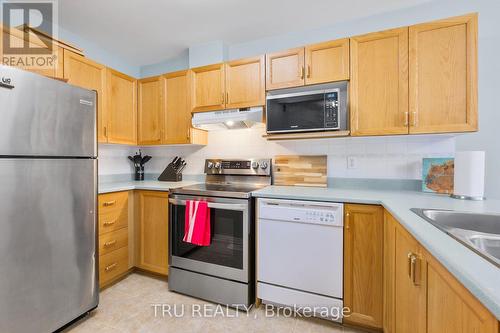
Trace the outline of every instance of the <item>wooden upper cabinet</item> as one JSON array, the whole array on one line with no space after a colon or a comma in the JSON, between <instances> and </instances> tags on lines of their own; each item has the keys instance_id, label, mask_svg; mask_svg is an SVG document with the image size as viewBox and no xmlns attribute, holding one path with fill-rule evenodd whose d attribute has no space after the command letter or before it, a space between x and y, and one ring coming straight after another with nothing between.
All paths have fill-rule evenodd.
<instances>
[{"instance_id":1,"label":"wooden upper cabinet","mask_svg":"<svg viewBox=\"0 0 500 333\"><path fill-rule=\"evenodd\" d=\"M180 71L164 75L166 87L166 106L164 122L165 129L163 139L163 144L181 144L190 143L191 115L188 71Z\"/></svg>"},{"instance_id":2,"label":"wooden upper cabinet","mask_svg":"<svg viewBox=\"0 0 500 333\"><path fill-rule=\"evenodd\" d=\"M304 47L293 49L280 52L269 54L266 55L266 89L269 90L301 86L305 83L304 78L305 74L304 61Z\"/></svg>"},{"instance_id":3,"label":"wooden upper cabinet","mask_svg":"<svg viewBox=\"0 0 500 333\"><path fill-rule=\"evenodd\" d=\"M64 79L66 79L68 83L92 90L97 91L97 134L98 142L107 142L107 138L106 133L107 123L106 92L106 67L80 55L65 49L64 52Z\"/></svg>"},{"instance_id":4,"label":"wooden upper cabinet","mask_svg":"<svg viewBox=\"0 0 500 333\"><path fill-rule=\"evenodd\" d=\"M224 109L226 96L225 91L225 85L224 64L222 63L190 69L191 77L191 87L192 109L193 112L211 111Z\"/></svg>"},{"instance_id":5,"label":"wooden upper cabinet","mask_svg":"<svg viewBox=\"0 0 500 333\"><path fill-rule=\"evenodd\" d=\"M137 117L138 121L138 136L137 143L140 145L147 145L160 144L162 143L164 106L164 79L160 76L142 79L138 81L138 113Z\"/></svg>"},{"instance_id":6,"label":"wooden upper cabinet","mask_svg":"<svg viewBox=\"0 0 500 333\"><path fill-rule=\"evenodd\" d=\"M133 78L112 69L107 68L107 73L106 82L108 93L107 92L108 106L108 127L107 134L109 143L130 144L136 145L137 141L137 128L136 124L137 106L136 96L137 92L137 80Z\"/></svg>"},{"instance_id":7,"label":"wooden upper cabinet","mask_svg":"<svg viewBox=\"0 0 500 333\"><path fill-rule=\"evenodd\" d=\"M409 35L410 61L409 102L411 119L410 124L410 133L435 133L476 131L478 127L477 104L477 13L463 16L457 17L417 25L409 27Z\"/></svg>"},{"instance_id":8,"label":"wooden upper cabinet","mask_svg":"<svg viewBox=\"0 0 500 333\"><path fill-rule=\"evenodd\" d=\"M168 271L168 192L150 191L137 191L138 205L138 218L137 233L138 249L136 258L137 266L143 269L160 274L166 275Z\"/></svg>"},{"instance_id":9,"label":"wooden upper cabinet","mask_svg":"<svg viewBox=\"0 0 500 333\"><path fill-rule=\"evenodd\" d=\"M305 71L305 84L316 84L349 79L349 38L342 39L305 46L305 62L306 66Z\"/></svg>"},{"instance_id":10,"label":"wooden upper cabinet","mask_svg":"<svg viewBox=\"0 0 500 333\"><path fill-rule=\"evenodd\" d=\"M369 34L351 38L351 87L350 91L351 135L383 135L408 134L408 27Z\"/></svg>"},{"instance_id":11,"label":"wooden upper cabinet","mask_svg":"<svg viewBox=\"0 0 500 333\"><path fill-rule=\"evenodd\" d=\"M344 251L344 306L350 308L350 315L344 318L344 322L378 329L382 328L383 320L383 259L384 229L384 210L381 206L348 204L344 206L345 212Z\"/></svg>"},{"instance_id":12,"label":"wooden upper cabinet","mask_svg":"<svg viewBox=\"0 0 500 333\"><path fill-rule=\"evenodd\" d=\"M394 263L394 317L395 319L394 332L417 333L426 333L426 277L421 250L419 243L398 224L395 230Z\"/></svg>"},{"instance_id":13,"label":"wooden upper cabinet","mask_svg":"<svg viewBox=\"0 0 500 333\"><path fill-rule=\"evenodd\" d=\"M227 108L240 108L256 106L265 104L265 75L264 56L226 62L225 66L226 93L225 106Z\"/></svg>"}]
</instances>

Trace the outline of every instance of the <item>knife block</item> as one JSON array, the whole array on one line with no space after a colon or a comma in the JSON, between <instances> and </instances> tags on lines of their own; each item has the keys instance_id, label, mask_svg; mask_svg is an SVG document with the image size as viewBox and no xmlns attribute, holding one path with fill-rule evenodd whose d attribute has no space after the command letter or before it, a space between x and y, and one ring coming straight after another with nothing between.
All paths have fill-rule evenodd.
<instances>
[{"instance_id":1,"label":"knife block","mask_svg":"<svg viewBox=\"0 0 500 333\"><path fill-rule=\"evenodd\" d=\"M182 181L182 173L178 173L174 168L171 162L160 175L158 178L158 181L168 181L175 182Z\"/></svg>"}]
</instances>

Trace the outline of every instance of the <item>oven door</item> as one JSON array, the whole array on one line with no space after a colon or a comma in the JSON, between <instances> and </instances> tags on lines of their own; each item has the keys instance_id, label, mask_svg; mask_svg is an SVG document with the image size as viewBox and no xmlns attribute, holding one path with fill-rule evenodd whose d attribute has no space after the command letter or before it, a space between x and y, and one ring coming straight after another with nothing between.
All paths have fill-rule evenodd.
<instances>
[{"instance_id":1,"label":"oven door","mask_svg":"<svg viewBox=\"0 0 500 333\"><path fill-rule=\"evenodd\" d=\"M169 199L170 223L170 262L171 266L223 278L247 283L250 279L249 272L249 245L250 239L249 210L249 201L236 199L178 195L174 195ZM209 246L198 246L183 241L185 229L186 200L198 200L207 201L210 209L211 233L211 241Z\"/></svg>"},{"instance_id":2,"label":"oven door","mask_svg":"<svg viewBox=\"0 0 500 333\"><path fill-rule=\"evenodd\" d=\"M320 90L316 91L311 91L267 96L266 114L267 120L267 133L291 132L310 131L319 131L325 129L325 90Z\"/></svg>"}]
</instances>

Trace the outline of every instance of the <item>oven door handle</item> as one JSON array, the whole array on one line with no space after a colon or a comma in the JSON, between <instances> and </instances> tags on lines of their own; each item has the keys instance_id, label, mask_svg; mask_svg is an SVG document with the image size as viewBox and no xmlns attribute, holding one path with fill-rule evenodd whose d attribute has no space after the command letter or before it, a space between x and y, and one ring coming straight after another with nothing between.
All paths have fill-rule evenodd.
<instances>
[{"instance_id":1,"label":"oven door handle","mask_svg":"<svg viewBox=\"0 0 500 333\"><path fill-rule=\"evenodd\" d=\"M220 203L208 202L208 208L229 210L242 211L246 210L249 206L246 204L232 204ZM179 205L183 206L187 205L185 200L174 199L170 198L168 202L174 205Z\"/></svg>"}]
</instances>

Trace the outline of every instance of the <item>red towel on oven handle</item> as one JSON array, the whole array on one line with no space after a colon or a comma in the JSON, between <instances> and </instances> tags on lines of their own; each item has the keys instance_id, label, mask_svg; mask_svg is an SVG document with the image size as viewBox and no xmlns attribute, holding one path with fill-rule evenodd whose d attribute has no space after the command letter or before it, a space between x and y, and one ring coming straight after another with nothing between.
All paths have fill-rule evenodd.
<instances>
[{"instance_id":1,"label":"red towel on oven handle","mask_svg":"<svg viewBox=\"0 0 500 333\"><path fill-rule=\"evenodd\" d=\"M210 210L206 201L186 200L185 223L185 233L182 241L200 246L209 246L211 237Z\"/></svg>"}]
</instances>

